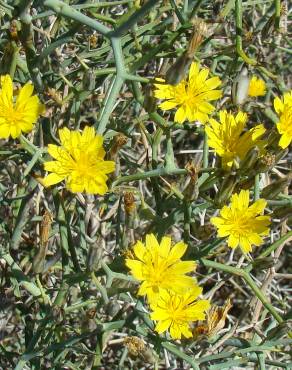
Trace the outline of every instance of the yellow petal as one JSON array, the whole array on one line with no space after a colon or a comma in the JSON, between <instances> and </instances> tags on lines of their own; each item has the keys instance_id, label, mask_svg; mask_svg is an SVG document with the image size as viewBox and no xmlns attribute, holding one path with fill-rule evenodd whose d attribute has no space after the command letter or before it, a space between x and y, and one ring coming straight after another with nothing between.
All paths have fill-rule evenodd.
<instances>
[{"instance_id":1,"label":"yellow petal","mask_svg":"<svg viewBox=\"0 0 292 370\"><path fill-rule=\"evenodd\" d=\"M160 256L164 258L167 258L169 254L171 246L171 238L169 237L163 237L160 244Z\"/></svg>"},{"instance_id":2,"label":"yellow petal","mask_svg":"<svg viewBox=\"0 0 292 370\"><path fill-rule=\"evenodd\" d=\"M175 259L180 259L184 254L186 252L187 246L184 242L180 242L174 245L169 254L169 258L172 259L177 260Z\"/></svg>"},{"instance_id":3,"label":"yellow petal","mask_svg":"<svg viewBox=\"0 0 292 370\"><path fill-rule=\"evenodd\" d=\"M175 114L174 119L175 122L182 123L186 120L187 116L186 115L185 107L184 106L180 106L182 107L179 107Z\"/></svg>"},{"instance_id":4,"label":"yellow petal","mask_svg":"<svg viewBox=\"0 0 292 370\"><path fill-rule=\"evenodd\" d=\"M65 177L63 176L61 176L55 173L52 173L50 174L44 178L43 183L45 187L50 187L48 186L54 185L64 180Z\"/></svg>"}]
</instances>

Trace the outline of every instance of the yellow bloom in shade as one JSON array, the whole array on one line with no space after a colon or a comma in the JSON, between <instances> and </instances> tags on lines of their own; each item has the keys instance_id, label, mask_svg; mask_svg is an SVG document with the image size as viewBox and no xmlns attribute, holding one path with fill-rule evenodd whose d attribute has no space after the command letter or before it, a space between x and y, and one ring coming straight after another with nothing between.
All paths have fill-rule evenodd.
<instances>
[{"instance_id":1,"label":"yellow bloom in shade","mask_svg":"<svg viewBox=\"0 0 292 370\"><path fill-rule=\"evenodd\" d=\"M222 84L218 76L207 79L209 72L207 68L200 69L198 63L192 62L189 73L188 80L182 80L178 85L172 86L174 85L163 84L164 80L158 78L157 81L163 82L159 84L155 84L156 89L154 92L155 97L159 99L166 99L166 101L161 103L159 106L162 110L169 110L177 107L178 108L175 114L174 119L175 122L182 123L187 120L191 122L194 121L199 121L204 124L208 119L208 115L212 113L215 108L209 101L218 100L222 95L222 91L215 89Z\"/></svg>"},{"instance_id":2,"label":"yellow bloom in shade","mask_svg":"<svg viewBox=\"0 0 292 370\"><path fill-rule=\"evenodd\" d=\"M114 171L116 164L112 161L104 161L105 152L103 148L103 137L96 134L93 127L85 127L82 133L76 131L72 131L67 128L59 130L59 134L61 146L49 144L48 149L49 154L56 160L47 162L44 165L45 171L53 172L44 178L44 186L48 186L53 185L65 180L67 189L74 193L81 192L85 192L88 194L97 194L104 195L108 190L106 182L108 178L106 175Z\"/></svg>"},{"instance_id":3,"label":"yellow bloom in shade","mask_svg":"<svg viewBox=\"0 0 292 370\"><path fill-rule=\"evenodd\" d=\"M6 139L9 137L16 138L20 136L22 132L27 133L31 131L40 114L42 114L44 110L44 106L40 103L39 99L36 95L32 95L34 88L32 84L28 83L23 86L20 90L15 103L13 96L13 83L11 78L8 74L4 76L1 76L0 105L0 138Z\"/></svg>"},{"instance_id":4,"label":"yellow bloom in shade","mask_svg":"<svg viewBox=\"0 0 292 370\"><path fill-rule=\"evenodd\" d=\"M249 85L248 95L252 97L263 96L266 94L266 86L265 81L261 79L256 77L257 76L252 76Z\"/></svg>"},{"instance_id":5,"label":"yellow bloom in shade","mask_svg":"<svg viewBox=\"0 0 292 370\"><path fill-rule=\"evenodd\" d=\"M243 132L247 121L247 113L240 112L235 116L234 116L226 111L220 111L220 123L213 119L209 119L210 125L206 125L205 130L208 137L208 143L210 147L215 149L216 154L222 158L222 166L229 169L237 158L243 160L250 149L256 146L263 152L265 144L265 140L260 140L260 138L265 132L265 127L261 124L247 131Z\"/></svg>"},{"instance_id":6,"label":"yellow bloom in shade","mask_svg":"<svg viewBox=\"0 0 292 370\"><path fill-rule=\"evenodd\" d=\"M179 294L167 291L162 291L155 304L150 304L152 311L153 311L150 316L152 320L158 321L157 322L155 329L159 334L169 330L170 334L173 339L181 339L183 335L186 339L192 337L191 326L192 322L205 319L205 311L209 309L210 305L209 300L196 300L203 290L198 286L194 286L190 291L183 294Z\"/></svg>"},{"instance_id":7,"label":"yellow bloom in shade","mask_svg":"<svg viewBox=\"0 0 292 370\"><path fill-rule=\"evenodd\" d=\"M220 217L215 217L211 218L211 223L217 227L219 237L228 237L228 246L232 248L240 247L244 253L250 252L252 249L252 245L260 246L263 242L262 236L269 235L270 216L264 215L260 215L263 213L267 203L264 199L259 199L249 206L249 190L241 190L239 194L233 194L231 198L231 202L230 206L224 206L220 211Z\"/></svg>"},{"instance_id":8,"label":"yellow bloom in shade","mask_svg":"<svg viewBox=\"0 0 292 370\"><path fill-rule=\"evenodd\" d=\"M171 247L171 237L163 237L160 244L158 242L156 238L153 234L147 234L145 246L140 240L133 246L133 251L137 259L126 258L126 266L131 270L131 274L138 280L142 282L138 292L139 295L147 295L149 301L154 302L161 293L163 291L167 289L180 293L186 291L194 285L195 279L185 274L194 270L196 265L194 261L181 261L181 257L186 253L187 245L182 242L180 242Z\"/></svg>"},{"instance_id":9,"label":"yellow bloom in shade","mask_svg":"<svg viewBox=\"0 0 292 370\"><path fill-rule=\"evenodd\" d=\"M277 129L281 137L278 145L284 149L288 147L292 140L292 90L284 94L283 99L276 97L274 100L274 107L279 117L279 121L277 124Z\"/></svg>"}]
</instances>

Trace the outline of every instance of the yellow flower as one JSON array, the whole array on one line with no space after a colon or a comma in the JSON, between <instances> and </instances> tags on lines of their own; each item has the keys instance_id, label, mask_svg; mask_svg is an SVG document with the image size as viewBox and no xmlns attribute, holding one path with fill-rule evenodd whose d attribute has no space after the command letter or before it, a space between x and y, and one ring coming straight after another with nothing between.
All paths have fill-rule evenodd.
<instances>
[{"instance_id":1,"label":"yellow flower","mask_svg":"<svg viewBox=\"0 0 292 370\"><path fill-rule=\"evenodd\" d=\"M231 198L231 203L229 207L225 206L221 209L220 214L221 217L215 217L211 218L211 223L217 227L219 237L228 237L228 246L235 249L238 245L245 253L252 251L252 245L260 246L263 242L262 236L269 235L270 216L261 215L264 211L267 202L263 199L259 199L249 206L249 190L241 190L239 194L233 194Z\"/></svg>"},{"instance_id":2,"label":"yellow flower","mask_svg":"<svg viewBox=\"0 0 292 370\"><path fill-rule=\"evenodd\" d=\"M205 319L205 312L211 306L208 300L196 300L203 290L198 286L194 286L190 291L183 294L177 294L173 292L166 291L162 291L155 304L150 305L153 312L150 314L151 319L157 321L155 329L159 334L169 330L170 334L173 339L181 339L182 336L188 338L192 337L191 324L192 322Z\"/></svg>"},{"instance_id":3,"label":"yellow flower","mask_svg":"<svg viewBox=\"0 0 292 370\"><path fill-rule=\"evenodd\" d=\"M266 94L266 86L265 81L261 79L256 77L257 76L252 76L252 78L250 81L249 86L248 95L252 97L263 96Z\"/></svg>"},{"instance_id":4,"label":"yellow flower","mask_svg":"<svg viewBox=\"0 0 292 370\"><path fill-rule=\"evenodd\" d=\"M131 274L138 280L142 282L138 292L139 295L147 295L149 301L154 302L161 292L166 289L179 293L187 290L193 286L195 281L192 277L184 275L194 270L196 265L194 261L181 261L181 257L186 253L187 245L182 242L180 242L171 247L171 237L163 237L160 244L158 242L156 238L153 234L147 234L145 246L140 240L133 246L133 251L137 259L126 259L126 265L131 270Z\"/></svg>"},{"instance_id":5,"label":"yellow flower","mask_svg":"<svg viewBox=\"0 0 292 370\"><path fill-rule=\"evenodd\" d=\"M102 195L106 193L108 189L106 182L108 178L106 174L113 172L116 164L112 161L104 161L105 152L103 148L103 137L95 134L94 127L85 127L82 133L75 131L71 131L67 128L59 130L59 134L62 146L49 144L48 149L49 154L56 160L47 162L44 165L45 170L51 172L44 180L44 185L47 186L53 185L65 180L67 189L74 193L81 192L85 192L89 194L98 194Z\"/></svg>"},{"instance_id":6,"label":"yellow flower","mask_svg":"<svg viewBox=\"0 0 292 370\"><path fill-rule=\"evenodd\" d=\"M283 99L276 97L274 100L274 107L279 117L279 121L277 124L277 129L280 135L282 135L278 145L284 149L288 147L292 140L292 90L284 94Z\"/></svg>"},{"instance_id":7,"label":"yellow flower","mask_svg":"<svg viewBox=\"0 0 292 370\"><path fill-rule=\"evenodd\" d=\"M6 139L10 136L16 138L20 136L22 132L27 133L33 129L33 125L37 120L40 114L42 114L44 110L44 106L40 103L39 99L36 95L32 95L34 88L32 84L28 83L23 86L19 92L16 102L14 102L13 93L13 83L11 78L9 75L1 76L0 105L0 138Z\"/></svg>"},{"instance_id":8,"label":"yellow flower","mask_svg":"<svg viewBox=\"0 0 292 370\"><path fill-rule=\"evenodd\" d=\"M256 146L263 152L265 141L258 139L265 133L265 129L262 124L258 125L251 129L243 133L247 120L247 113L240 112L235 116L234 116L226 111L220 111L219 118L220 116L220 123L213 119L209 119L210 125L206 125L205 129L208 137L208 143L210 147L214 148L216 153L222 158L222 166L229 169L237 158L243 160L250 149Z\"/></svg>"},{"instance_id":9,"label":"yellow flower","mask_svg":"<svg viewBox=\"0 0 292 370\"><path fill-rule=\"evenodd\" d=\"M174 119L175 122L182 123L187 120L191 122L196 120L205 123L208 119L208 115L214 111L214 106L208 101L217 100L222 96L222 90L214 90L222 84L218 76L207 79L209 72L208 68L199 69L199 63L192 63L190 68L188 80L183 80L176 86L161 83L159 84L155 84L156 89L154 92L156 98L161 99L168 99L158 106L163 110L169 110L178 106ZM156 81L165 82L161 78Z\"/></svg>"}]
</instances>

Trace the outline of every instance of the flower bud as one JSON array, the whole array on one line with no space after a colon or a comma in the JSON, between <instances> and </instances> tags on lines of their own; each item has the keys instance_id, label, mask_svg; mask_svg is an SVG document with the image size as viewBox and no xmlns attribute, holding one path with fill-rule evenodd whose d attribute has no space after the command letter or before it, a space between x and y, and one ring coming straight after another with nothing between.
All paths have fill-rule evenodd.
<instances>
[{"instance_id":1,"label":"flower bud","mask_svg":"<svg viewBox=\"0 0 292 370\"><path fill-rule=\"evenodd\" d=\"M119 134L115 136L113 140L113 144L110 150L110 152L109 157L113 160L114 160L120 149L120 148L126 144L128 139L124 134L120 133Z\"/></svg>"},{"instance_id":2,"label":"flower bud","mask_svg":"<svg viewBox=\"0 0 292 370\"><path fill-rule=\"evenodd\" d=\"M208 240L214 235L216 230L214 225L210 224L212 223L208 223L206 224L198 226L195 234L198 239L203 241L207 241Z\"/></svg>"},{"instance_id":3,"label":"flower bud","mask_svg":"<svg viewBox=\"0 0 292 370\"><path fill-rule=\"evenodd\" d=\"M154 93L152 87L149 85L147 85L145 89L144 99L143 104L143 106L146 111L146 112L151 113L155 111L157 107L156 98L154 97Z\"/></svg>"},{"instance_id":4,"label":"flower bud","mask_svg":"<svg viewBox=\"0 0 292 370\"><path fill-rule=\"evenodd\" d=\"M88 272L92 272L96 271L100 268L100 264L102 256L102 249L98 240L97 242L90 245L87 255L87 260L86 264L87 270Z\"/></svg>"},{"instance_id":5,"label":"flower bud","mask_svg":"<svg viewBox=\"0 0 292 370\"><path fill-rule=\"evenodd\" d=\"M93 70L91 69L89 69L85 71L82 83L83 87L83 90L87 91L91 91L95 89L95 74Z\"/></svg>"},{"instance_id":6,"label":"flower bud","mask_svg":"<svg viewBox=\"0 0 292 370\"><path fill-rule=\"evenodd\" d=\"M9 28L9 32L11 39L15 40L13 41L18 41L18 32L19 32L21 28L20 24L17 20L13 19L10 24Z\"/></svg>"},{"instance_id":7,"label":"flower bud","mask_svg":"<svg viewBox=\"0 0 292 370\"><path fill-rule=\"evenodd\" d=\"M113 317L117 315L121 308L120 304L118 303L117 299L113 298L105 305L105 311L107 315Z\"/></svg>"},{"instance_id":8,"label":"flower bud","mask_svg":"<svg viewBox=\"0 0 292 370\"><path fill-rule=\"evenodd\" d=\"M206 191L207 190L214 186L213 185L217 183L220 178L221 180L221 176L222 172L223 171L217 170L212 174L210 174L208 178L201 184L199 188L200 192Z\"/></svg>"},{"instance_id":9,"label":"flower bud","mask_svg":"<svg viewBox=\"0 0 292 370\"><path fill-rule=\"evenodd\" d=\"M167 84L176 85L180 83L184 78L191 64L192 60L193 59L188 56L188 51L185 51L182 55L177 58L174 64L170 67L166 73L165 80Z\"/></svg>"},{"instance_id":10,"label":"flower bud","mask_svg":"<svg viewBox=\"0 0 292 370\"><path fill-rule=\"evenodd\" d=\"M269 185L264 188L263 189L261 194L264 199L273 199L287 187L290 183L292 178L292 174L290 174L285 177L286 178L282 178Z\"/></svg>"},{"instance_id":11,"label":"flower bud","mask_svg":"<svg viewBox=\"0 0 292 370\"><path fill-rule=\"evenodd\" d=\"M124 201L125 211L127 218L127 223L128 227L133 228L134 228L134 225L136 217L136 211L135 198L133 193L131 192L125 192L124 197Z\"/></svg>"},{"instance_id":12,"label":"flower bud","mask_svg":"<svg viewBox=\"0 0 292 370\"><path fill-rule=\"evenodd\" d=\"M291 320L287 320L287 321L281 323L275 327L271 329L267 332L267 337L266 335L267 340L272 340L270 339L276 340L282 338L287 335L287 333L291 332L292 328L292 322Z\"/></svg>"},{"instance_id":13,"label":"flower bud","mask_svg":"<svg viewBox=\"0 0 292 370\"><path fill-rule=\"evenodd\" d=\"M88 40L89 42L90 48L94 48L93 49L97 47L98 35L95 33L93 33L93 34L89 36Z\"/></svg>"},{"instance_id":14,"label":"flower bud","mask_svg":"<svg viewBox=\"0 0 292 370\"><path fill-rule=\"evenodd\" d=\"M199 194L198 181L198 174L200 167L199 165L192 162L189 162L185 167L188 172L189 176L188 183L183 192L184 196L187 201L193 201L197 199Z\"/></svg>"},{"instance_id":15,"label":"flower bud","mask_svg":"<svg viewBox=\"0 0 292 370\"><path fill-rule=\"evenodd\" d=\"M287 154L288 150L280 150L276 153L267 153L259 159L257 163L255 165L254 172L256 173L260 173L266 172L272 169L277 162L284 156Z\"/></svg>"},{"instance_id":16,"label":"flower bud","mask_svg":"<svg viewBox=\"0 0 292 370\"><path fill-rule=\"evenodd\" d=\"M245 157L241 162L240 160L240 170L241 174L244 174L250 171L251 168L252 170L254 166L259 157L259 154L260 152L258 147L254 147L249 150Z\"/></svg>"},{"instance_id":17,"label":"flower bud","mask_svg":"<svg viewBox=\"0 0 292 370\"><path fill-rule=\"evenodd\" d=\"M220 188L215 197L215 204L221 207L221 206L225 204L231 196L236 185L237 181L237 176L234 174L228 174L224 179Z\"/></svg>"},{"instance_id":18,"label":"flower bud","mask_svg":"<svg viewBox=\"0 0 292 370\"><path fill-rule=\"evenodd\" d=\"M51 224L53 220L52 215L48 210L45 210L44 214L43 214L41 223L40 228L40 245L38 251L33 260L33 271L38 274L44 272L45 268L45 261L47 253L48 245L49 234L51 229Z\"/></svg>"},{"instance_id":19,"label":"flower bud","mask_svg":"<svg viewBox=\"0 0 292 370\"><path fill-rule=\"evenodd\" d=\"M263 270L273 267L275 265L275 261L274 258L270 257L264 257L262 258L256 258L252 263L253 269L260 271Z\"/></svg>"},{"instance_id":20,"label":"flower bud","mask_svg":"<svg viewBox=\"0 0 292 370\"><path fill-rule=\"evenodd\" d=\"M248 96L249 81L248 72L247 68L243 68L238 76L234 81L232 88L232 99L234 104L237 105L242 105L246 100Z\"/></svg>"},{"instance_id":21,"label":"flower bud","mask_svg":"<svg viewBox=\"0 0 292 370\"><path fill-rule=\"evenodd\" d=\"M188 46L187 50L179 57L178 57L176 61L168 70L165 77L166 83L173 85L177 85L185 76L189 68L194 57L195 52L199 47L203 41L207 34L207 26L205 22L201 19L196 19L192 22L194 26L192 34Z\"/></svg>"},{"instance_id":22,"label":"flower bud","mask_svg":"<svg viewBox=\"0 0 292 370\"><path fill-rule=\"evenodd\" d=\"M273 218L284 219L284 218L288 218L292 217L292 204L289 206L284 206L277 208L273 211Z\"/></svg>"},{"instance_id":23,"label":"flower bud","mask_svg":"<svg viewBox=\"0 0 292 370\"><path fill-rule=\"evenodd\" d=\"M142 359L146 362L151 363L155 362L155 359L152 352L150 348L146 346L144 342L140 338L135 336L130 336L132 337L127 337L124 339L124 343L128 350L129 355L132 357L138 357Z\"/></svg>"},{"instance_id":24,"label":"flower bud","mask_svg":"<svg viewBox=\"0 0 292 370\"><path fill-rule=\"evenodd\" d=\"M254 186L254 177L249 177L251 178L247 178L240 182L236 184L236 186L234 192L240 192L241 189L246 190L247 190Z\"/></svg>"}]
</instances>

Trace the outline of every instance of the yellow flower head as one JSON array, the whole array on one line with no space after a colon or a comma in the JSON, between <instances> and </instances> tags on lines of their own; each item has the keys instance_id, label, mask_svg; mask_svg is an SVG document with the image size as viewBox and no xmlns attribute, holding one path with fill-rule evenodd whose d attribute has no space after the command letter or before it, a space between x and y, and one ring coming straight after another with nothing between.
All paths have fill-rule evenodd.
<instances>
[{"instance_id":1,"label":"yellow flower head","mask_svg":"<svg viewBox=\"0 0 292 370\"><path fill-rule=\"evenodd\" d=\"M263 242L262 236L269 234L270 216L261 215L264 211L267 202L263 199L259 199L249 206L249 190L241 190L239 194L233 194L231 198L231 202L230 206L224 206L220 211L220 217L215 217L211 218L211 223L217 227L219 237L228 237L228 246L232 248L240 247L244 253L250 252L252 249L252 245L260 246Z\"/></svg>"},{"instance_id":2,"label":"yellow flower head","mask_svg":"<svg viewBox=\"0 0 292 370\"><path fill-rule=\"evenodd\" d=\"M15 103L13 96L13 83L11 78L9 75L1 76L0 105L0 138L6 139L10 136L15 139L20 136L22 132L27 133L33 129L33 125L37 120L40 114L42 114L44 110L44 106L40 103L39 99L36 95L32 95L34 88L32 84L28 83L23 86L20 90Z\"/></svg>"},{"instance_id":3,"label":"yellow flower head","mask_svg":"<svg viewBox=\"0 0 292 370\"><path fill-rule=\"evenodd\" d=\"M237 158L243 160L250 149L256 146L263 152L265 141L258 139L265 133L265 129L262 124L258 125L251 129L243 133L247 120L247 113L240 112L235 116L234 116L226 111L220 111L220 123L213 119L209 119L210 125L206 125L205 129L208 137L208 143L210 147L214 148L216 153L222 158L222 166L229 169Z\"/></svg>"},{"instance_id":4,"label":"yellow flower head","mask_svg":"<svg viewBox=\"0 0 292 370\"><path fill-rule=\"evenodd\" d=\"M222 90L214 90L222 84L218 76L207 79L209 72L208 68L199 69L199 64L192 62L189 73L188 80L183 80L176 86L165 84L155 84L156 89L154 92L156 98L168 100L158 106L163 110L169 110L178 106L174 119L175 122L182 123L187 120L191 122L196 120L205 123L208 119L208 115L214 111L214 106L208 101L217 100L222 96ZM161 78L156 81L165 82Z\"/></svg>"},{"instance_id":5,"label":"yellow flower head","mask_svg":"<svg viewBox=\"0 0 292 370\"><path fill-rule=\"evenodd\" d=\"M163 237L160 244L158 242L156 238L153 234L147 234L145 246L140 240L133 246L133 251L137 259L126 259L126 266L130 269L133 276L138 280L142 282L138 292L139 295L147 295L149 301L154 302L161 292L166 289L174 291L179 293L187 290L193 286L195 281L192 277L184 275L194 270L196 265L194 261L181 261L181 257L186 253L187 245L182 242L180 242L171 247L171 237Z\"/></svg>"},{"instance_id":6,"label":"yellow flower head","mask_svg":"<svg viewBox=\"0 0 292 370\"><path fill-rule=\"evenodd\" d=\"M170 334L173 339L181 339L182 336L188 338L192 337L191 324L192 322L205 319L205 311L209 309L210 305L209 300L197 300L197 298L201 293L203 289L198 286L194 286L190 291L183 294L179 294L167 291L162 291L158 299L155 304L151 304L152 313L150 314L151 319L157 321L155 329L159 334L169 330Z\"/></svg>"},{"instance_id":7,"label":"yellow flower head","mask_svg":"<svg viewBox=\"0 0 292 370\"><path fill-rule=\"evenodd\" d=\"M266 86L265 81L261 79L256 77L257 76L252 76L252 78L250 81L249 86L248 95L252 97L263 96L266 94Z\"/></svg>"},{"instance_id":8,"label":"yellow flower head","mask_svg":"<svg viewBox=\"0 0 292 370\"><path fill-rule=\"evenodd\" d=\"M76 131L72 131L67 128L59 130L59 135L61 142L61 146L49 144L48 149L49 154L56 160L47 162L44 165L45 171L53 172L44 178L44 186L49 186L65 180L67 189L74 193L81 192L85 192L88 194L98 194L102 195L106 193L108 189L106 182L108 178L106 174L113 172L116 164L112 161L104 161L105 152L103 148L103 137L95 134L94 127L85 127L82 133Z\"/></svg>"},{"instance_id":9,"label":"yellow flower head","mask_svg":"<svg viewBox=\"0 0 292 370\"><path fill-rule=\"evenodd\" d=\"M284 94L283 99L276 97L274 100L274 107L279 117L279 121L277 124L277 129L280 135L282 135L278 145L284 149L288 147L292 140L292 90Z\"/></svg>"}]
</instances>

